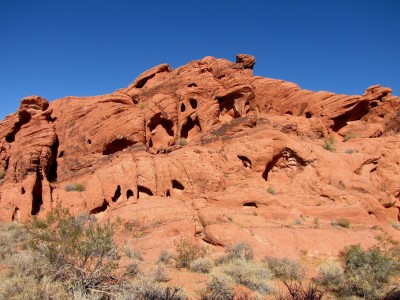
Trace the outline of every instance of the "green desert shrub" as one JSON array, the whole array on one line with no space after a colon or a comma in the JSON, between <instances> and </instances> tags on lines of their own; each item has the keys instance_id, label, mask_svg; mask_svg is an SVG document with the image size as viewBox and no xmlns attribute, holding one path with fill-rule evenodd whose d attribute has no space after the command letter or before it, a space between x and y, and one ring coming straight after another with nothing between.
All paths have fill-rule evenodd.
<instances>
[{"instance_id":1,"label":"green desert shrub","mask_svg":"<svg viewBox=\"0 0 400 300\"><path fill-rule=\"evenodd\" d=\"M34 219L29 228L29 231L31 236L30 247L34 253L44 258L55 272L50 274L55 281L63 282L72 288L76 287L80 287L88 292L92 290L102 291L106 293L117 286L122 280L117 273L119 257L117 248L114 242L114 231L117 224L111 223L98 224L90 218L84 221L71 215L67 209L57 208L49 213L45 219Z\"/></svg>"},{"instance_id":2,"label":"green desert shrub","mask_svg":"<svg viewBox=\"0 0 400 300\"><path fill-rule=\"evenodd\" d=\"M203 257L193 260L190 264L190 270L191 270L198 273L209 273L213 267L213 261L209 258Z\"/></svg>"},{"instance_id":3,"label":"green desert shrub","mask_svg":"<svg viewBox=\"0 0 400 300\"><path fill-rule=\"evenodd\" d=\"M398 260L392 257L377 247L373 247L367 250L362 249L360 245L353 245L345 248L341 253L341 257L344 265L343 270L343 275L341 270L330 267L330 269L321 269L317 279L318 283L328 288L339 296L343 297L352 296L356 296L368 299L381 299L385 293L385 289L391 278L399 273L400 270Z\"/></svg>"},{"instance_id":4,"label":"green desert shrub","mask_svg":"<svg viewBox=\"0 0 400 300\"><path fill-rule=\"evenodd\" d=\"M186 146L188 143L187 139L182 137L178 139L177 144L181 146Z\"/></svg>"},{"instance_id":5,"label":"green desert shrub","mask_svg":"<svg viewBox=\"0 0 400 300\"><path fill-rule=\"evenodd\" d=\"M268 257L264 259L267 263L269 268L273 273L275 277L280 279L284 281L302 281L304 277L304 271L298 262L291 260L287 258L280 258Z\"/></svg>"},{"instance_id":6,"label":"green desert shrub","mask_svg":"<svg viewBox=\"0 0 400 300\"><path fill-rule=\"evenodd\" d=\"M218 270L232 278L236 284L240 284L247 287L252 290L265 295L272 292L272 288L268 285L267 281L272 278L272 274L266 265L262 263L258 263L241 259L234 259L223 265L217 267Z\"/></svg>"},{"instance_id":7,"label":"green desert shrub","mask_svg":"<svg viewBox=\"0 0 400 300\"><path fill-rule=\"evenodd\" d=\"M347 133L344 137L344 140L345 142L350 140L356 138L356 135L352 132Z\"/></svg>"},{"instance_id":8,"label":"green desert shrub","mask_svg":"<svg viewBox=\"0 0 400 300\"><path fill-rule=\"evenodd\" d=\"M276 191L274 187L270 186L269 188L268 186L267 192L272 195L276 195Z\"/></svg>"},{"instance_id":9,"label":"green desert shrub","mask_svg":"<svg viewBox=\"0 0 400 300\"><path fill-rule=\"evenodd\" d=\"M194 242L192 242L182 237L181 239L175 242L176 254L175 261L176 259L176 266L179 268L183 267L187 268L189 267L191 262L198 258L204 257L206 253L206 248Z\"/></svg>"},{"instance_id":10,"label":"green desert shrub","mask_svg":"<svg viewBox=\"0 0 400 300\"><path fill-rule=\"evenodd\" d=\"M339 226L345 228L350 228L350 224L351 224L349 220L345 218L341 218L337 220L333 220L331 223L332 226Z\"/></svg>"},{"instance_id":11,"label":"green desert shrub","mask_svg":"<svg viewBox=\"0 0 400 300\"><path fill-rule=\"evenodd\" d=\"M334 145L334 140L332 139L328 140L325 140L324 143L323 148L328 151L333 152L337 151L336 150L335 146Z\"/></svg>"},{"instance_id":12,"label":"green desert shrub","mask_svg":"<svg viewBox=\"0 0 400 300\"><path fill-rule=\"evenodd\" d=\"M232 300L234 296L234 287L235 283L233 279L229 276L221 271L215 270L210 274L207 282L206 289L200 291L200 300Z\"/></svg>"},{"instance_id":13,"label":"green desert shrub","mask_svg":"<svg viewBox=\"0 0 400 300\"><path fill-rule=\"evenodd\" d=\"M316 278L316 283L321 286L323 286L329 289L329 290L333 290L340 286L344 281L344 270L339 264L331 262L329 262L324 264L320 267L318 275Z\"/></svg>"},{"instance_id":14,"label":"green desert shrub","mask_svg":"<svg viewBox=\"0 0 400 300\"><path fill-rule=\"evenodd\" d=\"M162 249L160 255L158 259L158 263L167 264L171 262L173 258L173 256L168 250L164 249Z\"/></svg>"},{"instance_id":15,"label":"green desert shrub","mask_svg":"<svg viewBox=\"0 0 400 300\"><path fill-rule=\"evenodd\" d=\"M73 184L69 184L65 186L65 191L69 192L74 191L82 192L85 191L85 186L81 183L71 183Z\"/></svg>"},{"instance_id":16,"label":"green desert shrub","mask_svg":"<svg viewBox=\"0 0 400 300\"><path fill-rule=\"evenodd\" d=\"M228 260L240 259L248 261L252 260L254 256L254 252L252 246L246 242L238 242L238 243L231 245L229 245L226 249L226 255Z\"/></svg>"},{"instance_id":17,"label":"green desert shrub","mask_svg":"<svg viewBox=\"0 0 400 300\"><path fill-rule=\"evenodd\" d=\"M135 282L130 286L126 288L124 292L119 294L115 299L120 300L186 300L187 298L184 292L181 287L159 283L153 281L148 278L143 278Z\"/></svg>"},{"instance_id":18,"label":"green desert shrub","mask_svg":"<svg viewBox=\"0 0 400 300\"><path fill-rule=\"evenodd\" d=\"M158 264L156 269L155 270L153 274L153 280L156 282L166 282L170 280L169 276L166 270L163 265L159 264Z\"/></svg>"}]
</instances>

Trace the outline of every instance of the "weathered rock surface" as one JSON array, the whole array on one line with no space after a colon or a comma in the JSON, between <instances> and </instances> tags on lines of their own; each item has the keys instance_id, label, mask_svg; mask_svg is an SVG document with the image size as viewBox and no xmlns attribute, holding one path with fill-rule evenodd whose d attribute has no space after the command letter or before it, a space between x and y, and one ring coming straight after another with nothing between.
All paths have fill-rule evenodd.
<instances>
[{"instance_id":1,"label":"weathered rock surface","mask_svg":"<svg viewBox=\"0 0 400 300\"><path fill-rule=\"evenodd\" d=\"M296 255L304 249L323 255L335 255L344 245L356 242L371 244L375 235L383 231L396 234L400 219L400 98L392 95L391 89L375 85L359 96L338 95L334 93L307 91L290 82L253 76L254 57L240 53L235 62L207 57L173 70L165 63L141 74L132 84L109 95L63 98L49 103L38 95L24 98L18 111L0 122L0 166L6 173L0 184L0 218L4 221L28 221L32 215L40 215L58 205L66 206L75 214L86 212L97 216L99 220L118 217L135 225L142 234L135 236L135 243L150 251L159 251L160 243L171 244L181 233L220 247L241 240L246 240L265 253ZM352 230L332 226L340 218L349 219ZM328 138L334 138L335 152L325 150ZM80 184L85 190L76 189Z\"/></svg>"}]
</instances>

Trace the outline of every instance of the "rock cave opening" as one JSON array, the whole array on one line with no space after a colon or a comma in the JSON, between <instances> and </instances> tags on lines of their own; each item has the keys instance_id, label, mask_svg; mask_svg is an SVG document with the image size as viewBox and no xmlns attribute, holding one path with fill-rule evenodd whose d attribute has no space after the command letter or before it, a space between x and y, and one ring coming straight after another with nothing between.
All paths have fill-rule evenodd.
<instances>
[{"instance_id":1,"label":"rock cave opening","mask_svg":"<svg viewBox=\"0 0 400 300\"><path fill-rule=\"evenodd\" d=\"M193 82L189 84L188 87L197 87L197 84Z\"/></svg>"},{"instance_id":2,"label":"rock cave opening","mask_svg":"<svg viewBox=\"0 0 400 300\"><path fill-rule=\"evenodd\" d=\"M21 194L25 194L25 190L24 187L21 187Z\"/></svg>"},{"instance_id":3,"label":"rock cave opening","mask_svg":"<svg viewBox=\"0 0 400 300\"><path fill-rule=\"evenodd\" d=\"M247 107L246 111L242 112L240 108L235 105L235 100L240 98L243 96L242 93L238 92L234 92L222 97L217 98L221 115L222 116L228 115L232 118L240 118L243 113L247 113L250 109L250 107L248 104L248 99L243 107Z\"/></svg>"},{"instance_id":4,"label":"rock cave opening","mask_svg":"<svg viewBox=\"0 0 400 300\"><path fill-rule=\"evenodd\" d=\"M21 110L18 114L19 114L19 121L15 123L13 129L12 127L12 132L8 133L6 137L5 138L6 142L10 143L14 142L15 139L15 135L18 133L22 126L23 125L27 123L31 120L31 116L30 113L25 110Z\"/></svg>"},{"instance_id":5,"label":"rock cave opening","mask_svg":"<svg viewBox=\"0 0 400 300\"><path fill-rule=\"evenodd\" d=\"M19 222L20 218L20 210L17 206L14 210L12 217L12 221L15 222Z\"/></svg>"},{"instance_id":6,"label":"rock cave opening","mask_svg":"<svg viewBox=\"0 0 400 300\"><path fill-rule=\"evenodd\" d=\"M152 132L161 125L161 126L168 135L172 137L174 136L174 132L173 128L174 124L173 121L166 119L161 116L161 113L157 113L152 117L148 126L150 131Z\"/></svg>"},{"instance_id":7,"label":"rock cave opening","mask_svg":"<svg viewBox=\"0 0 400 300\"><path fill-rule=\"evenodd\" d=\"M52 182L57 180L57 167L58 169L57 155L58 151L59 143L58 137L56 137L55 141L52 146L51 149L52 154L51 158L52 160L49 169L47 173L47 178L49 182Z\"/></svg>"},{"instance_id":8,"label":"rock cave opening","mask_svg":"<svg viewBox=\"0 0 400 300\"><path fill-rule=\"evenodd\" d=\"M42 194L42 182L43 178L42 174L38 171L36 177L36 179L34 185L32 189L32 200L31 215L37 215L39 212L43 203Z\"/></svg>"},{"instance_id":9,"label":"rock cave opening","mask_svg":"<svg viewBox=\"0 0 400 300\"><path fill-rule=\"evenodd\" d=\"M172 185L173 189L182 190L184 190L184 186L178 181L174 179L173 181L172 179Z\"/></svg>"},{"instance_id":10,"label":"rock cave opening","mask_svg":"<svg viewBox=\"0 0 400 300\"><path fill-rule=\"evenodd\" d=\"M89 213L90 214L97 214L103 212L109 207L109 204L104 198L103 203L101 206L93 208Z\"/></svg>"},{"instance_id":11,"label":"rock cave opening","mask_svg":"<svg viewBox=\"0 0 400 300\"><path fill-rule=\"evenodd\" d=\"M166 193L166 197L169 198L171 196L169 188Z\"/></svg>"},{"instance_id":12,"label":"rock cave opening","mask_svg":"<svg viewBox=\"0 0 400 300\"><path fill-rule=\"evenodd\" d=\"M111 198L112 202L115 202L120 198L121 194L121 189L120 185L118 185L113 197L112 196L112 200Z\"/></svg>"},{"instance_id":13,"label":"rock cave opening","mask_svg":"<svg viewBox=\"0 0 400 300\"><path fill-rule=\"evenodd\" d=\"M254 202L247 202L242 205L245 207L254 207L258 208L257 204Z\"/></svg>"},{"instance_id":14,"label":"rock cave opening","mask_svg":"<svg viewBox=\"0 0 400 300\"><path fill-rule=\"evenodd\" d=\"M193 109L196 109L198 105L198 103L196 99L191 98L189 101L190 104Z\"/></svg>"},{"instance_id":15,"label":"rock cave opening","mask_svg":"<svg viewBox=\"0 0 400 300\"><path fill-rule=\"evenodd\" d=\"M306 112L305 115L306 118L311 118L312 117L312 113L310 112Z\"/></svg>"},{"instance_id":16,"label":"rock cave opening","mask_svg":"<svg viewBox=\"0 0 400 300\"><path fill-rule=\"evenodd\" d=\"M90 144L92 143L90 138L89 140L88 138L87 143Z\"/></svg>"},{"instance_id":17,"label":"rock cave opening","mask_svg":"<svg viewBox=\"0 0 400 300\"><path fill-rule=\"evenodd\" d=\"M184 103L181 103L180 110L182 112L183 112L187 109L186 108Z\"/></svg>"},{"instance_id":18,"label":"rock cave opening","mask_svg":"<svg viewBox=\"0 0 400 300\"><path fill-rule=\"evenodd\" d=\"M185 138L189 138L202 131L200 123L198 117L196 116L195 120L192 120L192 119L189 115L186 120L186 123L182 126L181 133L181 137Z\"/></svg>"},{"instance_id":19,"label":"rock cave opening","mask_svg":"<svg viewBox=\"0 0 400 300\"><path fill-rule=\"evenodd\" d=\"M126 193L126 197L128 201L132 196L133 199L134 195L134 194L132 190L130 189L128 189Z\"/></svg>"},{"instance_id":20,"label":"rock cave opening","mask_svg":"<svg viewBox=\"0 0 400 300\"><path fill-rule=\"evenodd\" d=\"M249 168L250 169L252 168L252 164L250 159L245 156L242 156L238 155L237 157L241 160L245 168Z\"/></svg>"},{"instance_id":21,"label":"rock cave opening","mask_svg":"<svg viewBox=\"0 0 400 300\"><path fill-rule=\"evenodd\" d=\"M140 185L138 185L138 198L141 198L141 194L145 194L149 196L153 196L153 192L148 188Z\"/></svg>"},{"instance_id":22,"label":"rock cave opening","mask_svg":"<svg viewBox=\"0 0 400 300\"><path fill-rule=\"evenodd\" d=\"M285 168L289 168L291 167L298 166L302 167L306 165L306 162L291 149L287 148L283 150L278 154L273 157L271 161L268 162L262 174L262 178L266 181L268 180L269 173L275 166L279 166L280 169Z\"/></svg>"},{"instance_id":23,"label":"rock cave opening","mask_svg":"<svg viewBox=\"0 0 400 300\"><path fill-rule=\"evenodd\" d=\"M61 151L58 156L60 158L64 156L64 151Z\"/></svg>"},{"instance_id":24,"label":"rock cave opening","mask_svg":"<svg viewBox=\"0 0 400 300\"><path fill-rule=\"evenodd\" d=\"M133 145L137 143L135 142L125 138L117 138L104 146L103 155L108 155L113 154L117 152L121 151L128 147Z\"/></svg>"}]
</instances>

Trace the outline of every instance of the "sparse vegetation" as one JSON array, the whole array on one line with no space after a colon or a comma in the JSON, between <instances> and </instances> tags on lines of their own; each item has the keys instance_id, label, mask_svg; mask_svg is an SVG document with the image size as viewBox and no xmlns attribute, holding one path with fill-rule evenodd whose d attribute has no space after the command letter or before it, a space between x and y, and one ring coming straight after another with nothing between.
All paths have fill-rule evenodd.
<instances>
[{"instance_id":1,"label":"sparse vegetation","mask_svg":"<svg viewBox=\"0 0 400 300\"><path fill-rule=\"evenodd\" d=\"M351 224L349 220L345 218L339 218L338 220L334 220L331 222L332 226L339 226L345 228L350 228L350 224Z\"/></svg>"},{"instance_id":2,"label":"sparse vegetation","mask_svg":"<svg viewBox=\"0 0 400 300\"><path fill-rule=\"evenodd\" d=\"M285 282L286 281L302 281L304 277L304 271L301 267L299 263L291 260L285 257L281 259L272 257L266 257L265 260L267 263L269 268L273 273L275 277L280 279Z\"/></svg>"},{"instance_id":3,"label":"sparse vegetation","mask_svg":"<svg viewBox=\"0 0 400 300\"><path fill-rule=\"evenodd\" d=\"M335 146L334 148L334 143L335 141L333 137L332 136L329 140L325 140L324 143L323 148L328 151L333 152L337 151L336 150Z\"/></svg>"},{"instance_id":4,"label":"sparse vegetation","mask_svg":"<svg viewBox=\"0 0 400 300\"><path fill-rule=\"evenodd\" d=\"M85 191L85 186L81 183L71 183L73 184L69 184L65 186L65 191L67 192L76 191L81 192Z\"/></svg>"},{"instance_id":5,"label":"sparse vegetation","mask_svg":"<svg viewBox=\"0 0 400 300\"><path fill-rule=\"evenodd\" d=\"M350 154L352 154L356 152L356 150L349 148L350 149L345 149L345 153Z\"/></svg>"},{"instance_id":6,"label":"sparse vegetation","mask_svg":"<svg viewBox=\"0 0 400 300\"><path fill-rule=\"evenodd\" d=\"M284 282L284 284L289 292L286 294L279 294L275 296L276 300L321 300L326 292L324 290L317 286L313 284L312 283L305 287L304 287L302 283L298 282Z\"/></svg>"},{"instance_id":7,"label":"sparse vegetation","mask_svg":"<svg viewBox=\"0 0 400 300\"><path fill-rule=\"evenodd\" d=\"M271 186L267 188L267 192L272 195L276 195L276 191L274 187Z\"/></svg>"},{"instance_id":8,"label":"sparse vegetation","mask_svg":"<svg viewBox=\"0 0 400 300\"><path fill-rule=\"evenodd\" d=\"M0 179L3 179L4 178L6 174L6 170L4 168L0 168Z\"/></svg>"},{"instance_id":9,"label":"sparse vegetation","mask_svg":"<svg viewBox=\"0 0 400 300\"><path fill-rule=\"evenodd\" d=\"M187 139L182 137L178 139L177 144L181 146L186 146L188 143Z\"/></svg>"},{"instance_id":10,"label":"sparse vegetation","mask_svg":"<svg viewBox=\"0 0 400 300\"><path fill-rule=\"evenodd\" d=\"M168 250L164 249L163 248L158 259L158 263L167 264L171 262L173 258L173 256Z\"/></svg>"},{"instance_id":11,"label":"sparse vegetation","mask_svg":"<svg viewBox=\"0 0 400 300\"><path fill-rule=\"evenodd\" d=\"M182 237L181 239L175 242L176 252L176 256L175 258L176 262L176 266L179 268L183 267L187 268L189 267L191 262L198 258L204 257L206 253L206 251L205 247L201 246Z\"/></svg>"},{"instance_id":12,"label":"sparse vegetation","mask_svg":"<svg viewBox=\"0 0 400 300\"><path fill-rule=\"evenodd\" d=\"M138 104L139 109L144 110L145 108L145 103L141 102Z\"/></svg>"},{"instance_id":13,"label":"sparse vegetation","mask_svg":"<svg viewBox=\"0 0 400 300\"><path fill-rule=\"evenodd\" d=\"M345 143L346 142L352 139L356 138L356 135L352 132L350 132L346 134L344 138Z\"/></svg>"},{"instance_id":14,"label":"sparse vegetation","mask_svg":"<svg viewBox=\"0 0 400 300\"><path fill-rule=\"evenodd\" d=\"M327 288L340 297L357 296L366 299L381 299L385 293L385 285L388 284L392 277L400 273L398 256L392 256L396 252L383 251L377 245L367 250L363 250L359 245L353 245L345 248L341 253L343 261L344 267L336 266L331 264L321 267L317 280L318 284ZM395 248L391 248L391 251Z\"/></svg>"},{"instance_id":15,"label":"sparse vegetation","mask_svg":"<svg viewBox=\"0 0 400 300\"><path fill-rule=\"evenodd\" d=\"M206 257L202 257L194 260L190 263L190 270L191 270L198 273L209 273L213 267L213 265L214 265L212 260Z\"/></svg>"}]
</instances>

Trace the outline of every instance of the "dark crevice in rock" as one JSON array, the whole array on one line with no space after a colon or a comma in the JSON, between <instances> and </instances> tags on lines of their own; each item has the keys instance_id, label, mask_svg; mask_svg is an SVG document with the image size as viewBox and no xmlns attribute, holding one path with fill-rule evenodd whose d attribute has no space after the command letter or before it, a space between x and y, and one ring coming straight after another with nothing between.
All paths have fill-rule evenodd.
<instances>
[{"instance_id":1,"label":"dark crevice in rock","mask_svg":"<svg viewBox=\"0 0 400 300\"><path fill-rule=\"evenodd\" d=\"M252 168L252 164L250 159L245 156L238 156L240 155L236 156L241 160L243 164L246 168L250 168L250 169Z\"/></svg>"},{"instance_id":2,"label":"dark crevice in rock","mask_svg":"<svg viewBox=\"0 0 400 300\"><path fill-rule=\"evenodd\" d=\"M191 83L187 86L190 87L197 87L197 84L193 82L194 83Z\"/></svg>"},{"instance_id":3,"label":"dark crevice in rock","mask_svg":"<svg viewBox=\"0 0 400 300\"><path fill-rule=\"evenodd\" d=\"M306 112L305 115L306 118L311 118L312 117L312 113L310 112Z\"/></svg>"},{"instance_id":4,"label":"dark crevice in rock","mask_svg":"<svg viewBox=\"0 0 400 300\"><path fill-rule=\"evenodd\" d=\"M25 190L24 187L21 187L21 194L25 194Z\"/></svg>"},{"instance_id":5,"label":"dark crevice in rock","mask_svg":"<svg viewBox=\"0 0 400 300\"><path fill-rule=\"evenodd\" d=\"M152 132L157 126L161 125L165 130L169 136L174 136L174 132L173 128L174 124L173 121L166 119L161 116L161 113L158 113L152 117L148 126L150 131Z\"/></svg>"},{"instance_id":6,"label":"dark crevice in rock","mask_svg":"<svg viewBox=\"0 0 400 300\"><path fill-rule=\"evenodd\" d=\"M92 143L90 138L89 140L88 138L87 143L90 144Z\"/></svg>"},{"instance_id":7,"label":"dark crevice in rock","mask_svg":"<svg viewBox=\"0 0 400 300\"><path fill-rule=\"evenodd\" d=\"M172 185L173 189L184 190L184 186L178 181L174 179L173 181L172 179Z\"/></svg>"},{"instance_id":8,"label":"dark crevice in rock","mask_svg":"<svg viewBox=\"0 0 400 300\"><path fill-rule=\"evenodd\" d=\"M138 197L139 199L142 193L147 195L149 196L153 196L153 193L149 188L142 186L139 185L138 188Z\"/></svg>"},{"instance_id":9,"label":"dark crevice in rock","mask_svg":"<svg viewBox=\"0 0 400 300\"><path fill-rule=\"evenodd\" d=\"M14 210L12 217L12 221L19 222L20 216L20 210L17 206Z\"/></svg>"},{"instance_id":10,"label":"dark crevice in rock","mask_svg":"<svg viewBox=\"0 0 400 300\"><path fill-rule=\"evenodd\" d=\"M120 185L118 185L113 197L112 198L112 202L115 202L120 198L121 194L121 189Z\"/></svg>"},{"instance_id":11,"label":"dark crevice in rock","mask_svg":"<svg viewBox=\"0 0 400 300\"><path fill-rule=\"evenodd\" d=\"M254 202L247 202L242 205L244 206L250 207L254 207L258 208L257 204Z\"/></svg>"},{"instance_id":12,"label":"dark crevice in rock","mask_svg":"<svg viewBox=\"0 0 400 300\"><path fill-rule=\"evenodd\" d=\"M24 110L20 110L19 113L19 121L15 123L13 129L12 127L12 132L8 133L6 137L5 138L6 142L10 143L14 142L15 138L15 136L23 125L29 122L31 118L31 116L28 112Z\"/></svg>"},{"instance_id":13,"label":"dark crevice in rock","mask_svg":"<svg viewBox=\"0 0 400 300\"><path fill-rule=\"evenodd\" d=\"M32 190L32 204L31 215L36 215L39 213L42 203L43 205L42 192L42 182L43 178L42 174L39 173L41 172L37 172L35 183Z\"/></svg>"},{"instance_id":14,"label":"dark crevice in rock","mask_svg":"<svg viewBox=\"0 0 400 300\"><path fill-rule=\"evenodd\" d=\"M103 202L104 203L100 206L92 209L89 213L90 214L97 214L103 212L109 207L109 204L104 198Z\"/></svg>"},{"instance_id":15,"label":"dark crevice in rock","mask_svg":"<svg viewBox=\"0 0 400 300\"><path fill-rule=\"evenodd\" d=\"M133 199L134 195L134 194L132 190L130 189L128 189L126 193L126 197L128 201L131 196Z\"/></svg>"},{"instance_id":16,"label":"dark crevice in rock","mask_svg":"<svg viewBox=\"0 0 400 300\"><path fill-rule=\"evenodd\" d=\"M134 141L129 140L125 138L118 138L120 139L116 139L105 145L103 152L103 155L108 155L113 154L117 152L121 151L128 147L133 145L137 143Z\"/></svg>"},{"instance_id":17,"label":"dark crevice in rock","mask_svg":"<svg viewBox=\"0 0 400 300\"><path fill-rule=\"evenodd\" d=\"M61 151L58 156L60 158L64 156L64 151Z\"/></svg>"},{"instance_id":18,"label":"dark crevice in rock","mask_svg":"<svg viewBox=\"0 0 400 300\"><path fill-rule=\"evenodd\" d=\"M166 197L170 197L171 195L170 194L170 190L167 190L166 195Z\"/></svg>"},{"instance_id":19,"label":"dark crevice in rock","mask_svg":"<svg viewBox=\"0 0 400 300\"><path fill-rule=\"evenodd\" d=\"M57 155L58 151L59 143L58 137L56 137L55 141L52 146L51 149L52 154L51 156L51 160L52 160L48 171L47 178L49 182L53 182L57 180L57 167L58 169Z\"/></svg>"},{"instance_id":20,"label":"dark crevice in rock","mask_svg":"<svg viewBox=\"0 0 400 300\"><path fill-rule=\"evenodd\" d=\"M188 138L189 134L190 131L196 128L200 131L201 131L201 126L198 117L195 118L195 120L191 120L193 119L189 117L188 116L186 122L183 126L181 130L181 137L186 138Z\"/></svg>"},{"instance_id":21,"label":"dark crevice in rock","mask_svg":"<svg viewBox=\"0 0 400 300\"><path fill-rule=\"evenodd\" d=\"M186 107L184 103L181 103L180 110L182 112L184 112L186 109Z\"/></svg>"},{"instance_id":22,"label":"dark crevice in rock","mask_svg":"<svg viewBox=\"0 0 400 300\"><path fill-rule=\"evenodd\" d=\"M195 109L196 109L198 105L197 100L192 98L192 99L189 100L189 102L192 108Z\"/></svg>"}]
</instances>

